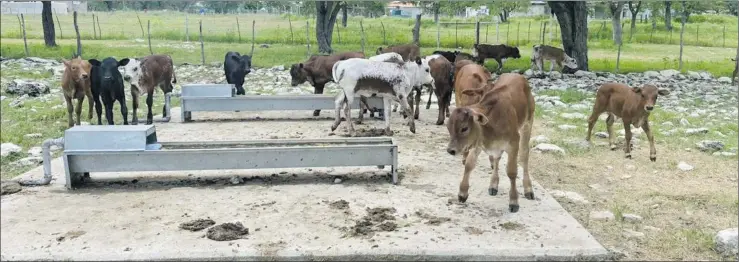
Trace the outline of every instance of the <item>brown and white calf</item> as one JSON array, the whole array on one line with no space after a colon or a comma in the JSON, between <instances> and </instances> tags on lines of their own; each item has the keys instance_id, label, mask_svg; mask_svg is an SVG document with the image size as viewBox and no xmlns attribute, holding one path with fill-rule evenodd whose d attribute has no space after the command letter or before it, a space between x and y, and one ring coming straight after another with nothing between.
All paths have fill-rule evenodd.
<instances>
[{"instance_id":1,"label":"brown and white calf","mask_svg":"<svg viewBox=\"0 0 739 262\"><path fill-rule=\"evenodd\" d=\"M506 170L510 183L509 200L509 212L519 212L518 193L516 186L517 170L517 165L520 159L524 175L523 180L524 194L525 198L533 200L534 196L528 167L529 149L529 140L533 123L535 103L527 80L522 75L505 73L501 75L495 83L489 83L492 87L465 90L465 94L481 96L481 100L477 103L462 107L458 107L452 112L447 126L450 136L447 152L452 155L468 150L470 151L462 156L466 158L463 177L459 189L458 198L460 202L465 202L469 195L469 178L476 165L477 159L481 151L485 151L488 155L493 171L488 190L489 195L497 195L499 180L498 172L499 162L503 152L506 152L508 159Z\"/></svg>"},{"instance_id":2,"label":"brown and white calf","mask_svg":"<svg viewBox=\"0 0 739 262\"><path fill-rule=\"evenodd\" d=\"M618 83L605 83L598 89L592 113L588 120L588 132L585 140L590 141L593 128L599 117L604 112L608 112L608 116L606 120L607 130L609 134L609 143L612 150L617 149L614 139L612 127L616 117L622 118L625 132L625 158L631 158L631 140L632 136L630 124L637 128L641 127L647 136L650 144L650 161L656 161L656 150L654 144L654 138L649 125L648 119L655 106L657 99L659 95L669 95L670 91L666 89L659 89L652 85L647 84L642 87L637 87L631 88L626 85Z\"/></svg>"},{"instance_id":3,"label":"brown and white calf","mask_svg":"<svg viewBox=\"0 0 739 262\"><path fill-rule=\"evenodd\" d=\"M387 48L380 47L377 49L376 54L379 55L384 53L388 53L392 52L397 53L401 55L404 61L414 61L416 58L421 56L420 47L414 44L404 44L402 45L396 45L385 47Z\"/></svg>"},{"instance_id":4,"label":"brown and white calf","mask_svg":"<svg viewBox=\"0 0 739 262\"><path fill-rule=\"evenodd\" d=\"M163 121L169 121L170 117L168 114L171 105L170 101L174 83L176 83L176 78L173 65L173 61L169 55L152 55L137 59L130 59L128 63L124 67L124 80L131 83L131 90L133 109L131 125L138 125L138 119L137 112L139 101L139 96L142 92L147 94L146 104L148 108L146 124L153 124L153 119L152 107L153 101L153 94L157 86L164 92L165 104L163 108Z\"/></svg>"},{"instance_id":5,"label":"brown and white calf","mask_svg":"<svg viewBox=\"0 0 739 262\"><path fill-rule=\"evenodd\" d=\"M68 126L73 127L75 123L72 115L74 111L77 117L76 124L81 126L81 117L82 105L86 96L88 99L88 119L92 119L93 115L94 100L92 95L90 75L92 68L91 64L87 60L83 60L79 56L69 60L62 59L65 68L62 77L62 89L67 106L68 116ZM72 99L77 99L77 103L76 112L72 103Z\"/></svg>"},{"instance_id":6,"label":"brown and white calf","mask_svg":"<svg viewBox=\"0 0 739 262\"><path fill-rule=\"evenodd\" d=\"M475 44L473 46L473 56L476 57L477 63L484 64L485 59L493 58L498 63L498 67L495 72L500 72L503 66L503 62L508 58L512 58L517 59L521 57L520 52L518 48L501 44L502 45Z\"/></svg>"}]
</instances>

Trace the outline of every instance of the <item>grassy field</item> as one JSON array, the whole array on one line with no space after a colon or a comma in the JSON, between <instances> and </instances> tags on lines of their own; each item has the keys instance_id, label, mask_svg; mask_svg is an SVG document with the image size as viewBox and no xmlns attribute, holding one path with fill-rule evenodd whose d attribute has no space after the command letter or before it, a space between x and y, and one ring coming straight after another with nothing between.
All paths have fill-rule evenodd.
<instances>
[{"instance_id":1,"label":"grassy field","mask_svg":"<svg viewBox=\"0 0 739 262\"><path fill-rule=\"evenodd\" d=\"M202 21L204 42L251 42L252 24L254 20L257 43L279 44L306 44L306 22L312 44L316 44L315 33L315 18L290 15L246 14L236 15L200 15L171 12L152 11L147 13L140 13L128 12L98 13L100 34L97 27L93 28L92 13L78 14L78 22L81 38L85 40L128 40L136 38L146 39L147 23L151 24L151 37L155 40L166 40L185 41L188 35L190 40L198 40L198 22ZM360 32L364 29L367 45L397 44L410 42L413 19L389 17L373 18L350 17L347 28L337 26L333 36L335 44L358 44L362 41ZM539 43L544 21L549 21L544 40L559 45L559 28L551 24L557 21L545 16L531 17L512 17L508 23L494 24L482 24L480 30L481 43L506 43L511 45L528 46L534 43ZM691 46L737 47L737 18L725 15L692 15L685 29L685 44ZM632 44L679 44L680 23L674 23L673 32L666 30L661 20L653 32L651 23L638 23L630 40L631 31L629 19L625 19L624 42ZM442 17L440 28L440 45L447 48L462 47L469 48L475 40L474 20ZM589 23L589 42L611 42L612 27L610 21L594 20ZM0 38L22 38L18 17L10 15L0 17ZM422 17L420 44L424 47L436 47L437 26L430 17ZM75 37L73 18L70 14L58 16L57 38L71 39ZM43 39L43 34L40 15L26 15L25 20L27 38Z\"/></svg>"}]
</instances>

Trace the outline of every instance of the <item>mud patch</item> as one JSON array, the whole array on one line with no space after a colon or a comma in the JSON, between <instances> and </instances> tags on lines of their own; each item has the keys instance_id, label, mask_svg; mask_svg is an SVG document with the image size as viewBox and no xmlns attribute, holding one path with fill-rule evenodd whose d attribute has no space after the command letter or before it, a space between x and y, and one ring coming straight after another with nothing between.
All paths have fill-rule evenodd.
<instances>
[{"instance_id":1,"label":"mud patch","mask_svg":"<svg viewBox=\"0 0 739 262\"><path fill-rule=\"evenodd\" d=\"M519 230L525 227L521 224L516 222L509 222L511 221L499 224L500 227L507 230Z\"/></svg>"},{"instance_id":2,"label":"mud patch","mask_svg":"<svg viewBox=\"0 0 739 262\"><path fill-rule=\"evenodd\" d=\"M344 210L349 208L349 204L347 201L343 200L339 200L337 201L332 202L328 205L333 209Z\"/></svg>"},{"instance_id":3,"label":"mud patch","mask_svg":"<svg viewBox=\"0 0 739 262\"><path fill-rule=\"evenodd\" d=\"M348 236L363 236L372 237L375 232L380 232L384 231L387 232L394 231L398 227L395 222L395 216L391 214L396 212L396 208L389 208L380 207L376 208L367 208L367 214L358 221L356 221L355 225L351 227Z\"/></svg>"},{"instance_id":4,"label":"mud patch","mask_svg":"<svg viewBox=\"0 0 739 262\"><path fill-rule=\"evenodd\" d=\"M439 217L427 214L421 211L416 211L415 214L421 218L426 220L425 224L430 225L436 226L442 224L442 223L451 221L451 218L443 217Z\"/></svg>"},{"instance_id":5,"label":"mud patch","mask_svg":"<svg viewBox=\"0 0 739 262\"><path fill-rule=\"evenodd\" d=\"M84 231L73 230L68 232L63 235L56 238L57 241L60 242L64 241L66 239L75 239L87 233Z\"/></svg>"},{"instance_id":6,"label":"mud patch","mask_svg":"<svg viewBox=\"0 0 739 262\"><path fill-rule=\"evenodd\" d=\"M213 225L215 225L216 222L210 219L198 219L183 223L182 222L179 226L180 229L188 230L193 232L202 230L209 227Z\"/></svg>"},{"instance_id":7,"label":"mud patch","mask_svg":"<svg viewBox=\"0 0 739 262\"><path fill-rule=\"evenodd\" d=\"M205 236L209 239L217 241L229 241L246 238L249 232L248 228L246 228L239 222L234 223L225 223L209 228Z\"/></svg>"},{"instance_id":8,"label":"mud patch","mask_svg":"<svg viewBox=\"0 0 739 262\"><path fill-rule=\"evenodd\" d=\"M466 227L464 228L465 232L466 232L471 235L481 235L485 232L487 232L487 231L479 229L480 228L472 227Z\"/></svg>"}]
</instances>

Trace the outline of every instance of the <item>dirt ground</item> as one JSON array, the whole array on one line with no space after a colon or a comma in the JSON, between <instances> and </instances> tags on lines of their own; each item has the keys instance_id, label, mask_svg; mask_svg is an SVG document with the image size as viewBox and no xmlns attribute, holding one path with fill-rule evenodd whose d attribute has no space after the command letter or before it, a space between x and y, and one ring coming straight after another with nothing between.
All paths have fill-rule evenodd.
<instances>
[{"instance_id":1,"label":"dirt ground","mask_svg":"<svg viewBox=\"0 0 739 262\"><path fill-rule=\"evenodd\" d=\"M453 260L560 258L603 258L609 254L539 185L534 183L536 200L528 200L519 195L521 210L517 213L508 212L508 178L501 174L499 196L488 196L487 188L491 170L488 163L481 160L471 178L470 197L464 205L455 201L463 165L459 158L446 154L446 127L435 125L436 111L422 110L416 134L410 133L401 118L394 118L392 127L399 146L399 186L391 185L388 167L306 168L274 170L115 173L91 174L93 182L75 191L66 191L61 184L59 159L52 163L57 179L48 187L25 188L19 193L2 197L2 236L24 237L24 241L2 240L3 259L28 259L40 257L58 259L84 259L225 258L252 258L302 256L317 258L323 256L345 256L357 259L367 259L374 254L380 254L375 259L442 257ZM173 122L157 125L157 135L160 141L220 140L335 137L346 133L344 124L331 134L330 111L324 111L320 120L310 120L312 111L193 113L193 123L179 124L179 108L172 108ZM194 232L180 228L182 223L193 222L184 227L207 227L212 222L196 219L211 219L217 226L228 222L229 238L239 238L234 241L214 241L205 237L214 226ZM357 129L382 128L382 121L368 120ZM532 163L540 162L542 155L532 154ZM541 169L534 169L533 180L538 181ZM232 184L233 176L238 176L238 184ZM58 236L67 236L64 241L57 241ZM31 176L40 175L37 168Z\"/></svg>"}]
</instances>

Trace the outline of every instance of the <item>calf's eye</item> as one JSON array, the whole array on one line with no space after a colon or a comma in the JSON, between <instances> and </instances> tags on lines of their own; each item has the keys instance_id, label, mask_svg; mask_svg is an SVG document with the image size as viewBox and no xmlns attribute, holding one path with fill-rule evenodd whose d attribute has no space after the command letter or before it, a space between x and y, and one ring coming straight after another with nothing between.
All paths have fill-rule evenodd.
<instances>
[{"instance_id":1,"label":"calf's eye","mask_svg":"<svg viewBox=\"0 0 739 262\"><path fill-rule=\"evenodd\" d=\"M461 130L461 132L466 132L468 129L468 127L463 127Z\"/></svg>"}]
</instances>

